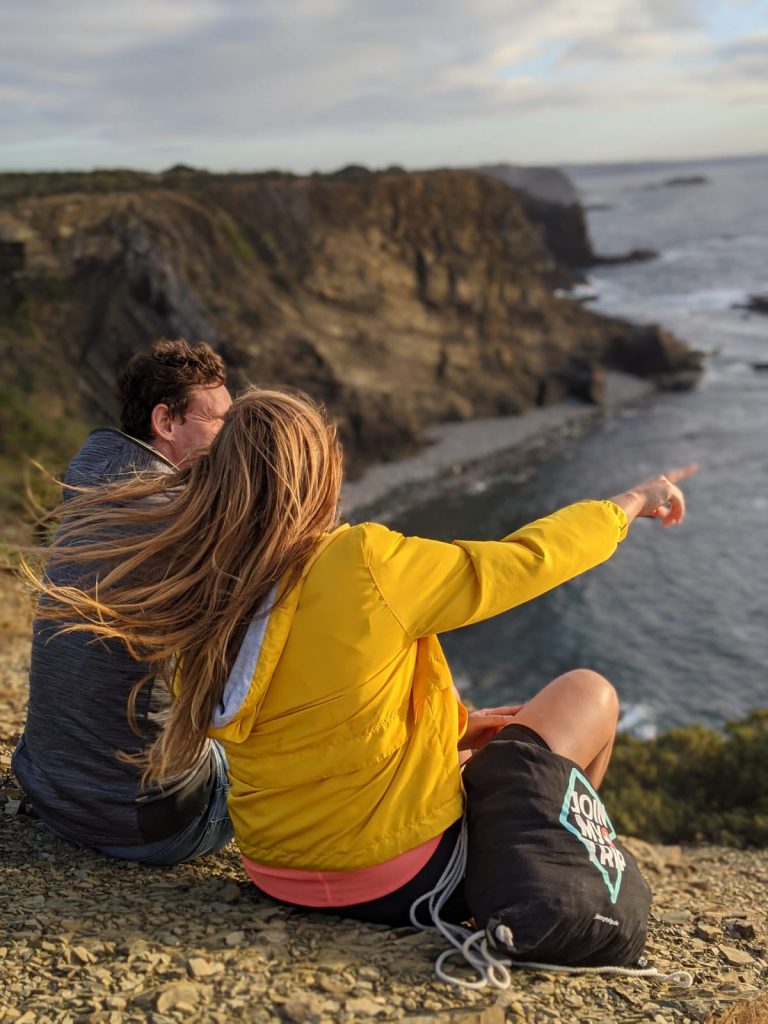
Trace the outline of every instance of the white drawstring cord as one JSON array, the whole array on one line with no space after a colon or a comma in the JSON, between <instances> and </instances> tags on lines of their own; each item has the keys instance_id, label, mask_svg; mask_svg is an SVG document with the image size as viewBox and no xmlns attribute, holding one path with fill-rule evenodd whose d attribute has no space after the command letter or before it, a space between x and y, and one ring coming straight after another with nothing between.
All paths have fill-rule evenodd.
<instances>
[{"instance_id":1,"label":"white drawstring cord","mask_svg":"<svg viewBox=\"0 0 768 1024\"><path fill-rule=\"evenodd\" d=\"M507 990L513 981L509 967L552 973L606 975L649 978L687 988L693 984L692 974L685 971L662 974L657 968L643 966L632 968L613 966L577 967L516 960L495 955L489 948L487 933L483 930L471 932L466 928L443 921L439 913L465 875L467 854L467 818L463 818L459 835L450 859L434 888L417 899L410 908L410 920L418 930L439 932L453 948L440 953L435 963L435 973L442 982L472 989L481 989L490 986L500 990ZM444 971L444 963L459 953L480 977L474 981L452 975ZM504 925L498 925L494 937L500 942L510 947L513 943L511 930ZM426 901L431 923L425 925L418 920L417 909Z\"/></svg>"}]
</instances>

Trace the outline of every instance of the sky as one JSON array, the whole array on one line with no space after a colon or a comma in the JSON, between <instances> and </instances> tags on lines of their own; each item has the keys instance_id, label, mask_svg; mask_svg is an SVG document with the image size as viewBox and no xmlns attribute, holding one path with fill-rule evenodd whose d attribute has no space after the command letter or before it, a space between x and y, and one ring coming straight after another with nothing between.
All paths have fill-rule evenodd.
<instances>
[{"instance_id":1,"label":"sky","mask_svg":"<svg viewBox=\"0 0 768 1024\"><path fill-rule=\"evenodd\" d=\"M216 170L333 170L350 163L413 168L498 162L552 164L652 159L692 159L768 152L768 0L127 0L0 0L0 170L84 169L121 166L157 171L179 163Z\"/></svg>"}]
</instances>

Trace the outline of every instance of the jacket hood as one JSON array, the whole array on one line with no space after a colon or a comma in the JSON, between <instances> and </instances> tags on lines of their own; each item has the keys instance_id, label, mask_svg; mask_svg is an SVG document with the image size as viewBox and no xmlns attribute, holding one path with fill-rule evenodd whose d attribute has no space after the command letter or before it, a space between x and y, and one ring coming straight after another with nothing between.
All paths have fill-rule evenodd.
<instances>
[{"instance_id":1,"label":"jacket hood","mask_svg":"<svg viewBox=\"0 0 768 1024\"><path fill-rule=\"evenodd\" d=\"M241 742L250 736L267 690L286 643L301 594L302 580L286 591L279 583L270 591L249 626L225 686L222 697L214 713L209 736L220 739L225 738L233 742ZM322 538L317 545L305 572L331 542L350 528L348 524L343 524Z\"/></svg>"}]
</instances>

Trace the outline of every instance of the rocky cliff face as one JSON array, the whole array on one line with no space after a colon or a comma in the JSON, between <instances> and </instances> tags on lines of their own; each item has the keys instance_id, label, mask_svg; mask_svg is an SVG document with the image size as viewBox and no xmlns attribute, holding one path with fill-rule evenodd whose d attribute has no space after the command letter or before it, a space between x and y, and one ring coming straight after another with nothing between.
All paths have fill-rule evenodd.
<instances>
[{"instance_id":1,"label":"rocky cliff face","mask_svg":"<svg viewBox=\"0 0 768 1024\"><path fill-rule=\"evenodd\" d=\"M699 360L666 333L601 317L552 293L570 262L520 194L487 175L470 172L384 173L302 178L286 176L218 176L178 169L165 175L0 176L0 353L7 368L5 414L0 414L0 433L18 427L33 406L54 425L69 422L95 422L115 416L110 387L115 371L131 353L163 335L208 341L224 354L237 383L296 385L326 402L338 420L352 470L369 460L395 457L419 443L421 427L435 420L517 412L573 394L599 402L603 365L669 381L688 380ZM35 449L34 436L19 441L26 450Z\"/></svg>"},{"instance_id":2,"label":"rocky cliff face","mask_svg":"<svg viewBox=\"0 0 768 1024\"><path fill-rule=\"evenodd\" d=\"M542 233L545 244L556 260L569 270L581 270L599 261L590 241L586 216L576 188L567 176L557 168L537 167L523 167L507 163L477 167L478 172L502 181L517 193L525 215ZM568 283L566 273L564 283Z\"/></svg>"}]
</instances>

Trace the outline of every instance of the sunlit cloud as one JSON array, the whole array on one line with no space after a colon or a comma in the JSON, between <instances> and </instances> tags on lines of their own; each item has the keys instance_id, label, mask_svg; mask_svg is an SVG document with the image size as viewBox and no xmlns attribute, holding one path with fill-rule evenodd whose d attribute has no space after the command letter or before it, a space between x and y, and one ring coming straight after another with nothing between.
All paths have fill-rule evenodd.
<instances>
[{"instance_id":1,"label":"sunlit cloud","mask_svg":"<svg viewBox=\"0 0 768 1024\"><path fill-rule=\"evenodd\" d=\"M446 160L457 132L476 132L481 121L498 134L513 122L518 133L533 117L567 115L571 133L562 146L579 158L579 111L590 118L619 109L648 107L647 146L653 153L653 103L700 104L704 139L706 104L755 106L755 123L768 99L768 34L764 29L765 0L549 0L421 0L262 0L135 0L127 8L92 0L75 0L66 6L47 0L0 7L0 130L16 164L23 161L26 143L35 142L30 158L39 161L47 142L52 164L67 162L69 152L90 153L103 163L132 153L171 152L214 164L223 144L238 153L249 152L255 167L265 149L293 160L303 144L308 165L333 151L348 152L352 142L386 131L393 161L409 162L405 130L446 131Z\"/></svg>"}]
</instances>

